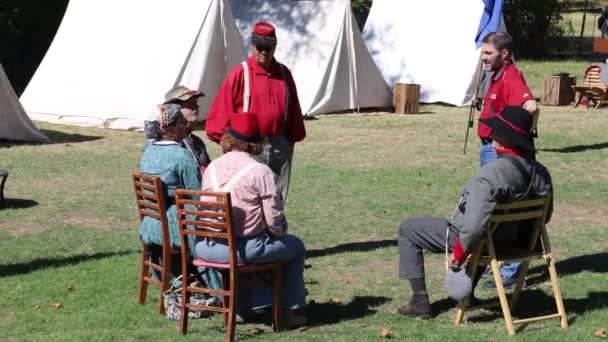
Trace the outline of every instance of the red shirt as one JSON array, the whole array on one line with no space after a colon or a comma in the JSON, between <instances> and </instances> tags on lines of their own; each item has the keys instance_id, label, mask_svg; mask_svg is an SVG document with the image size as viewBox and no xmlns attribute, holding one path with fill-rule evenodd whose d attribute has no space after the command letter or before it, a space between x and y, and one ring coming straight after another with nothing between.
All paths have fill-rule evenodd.
<instances>
[{"instance_id":1,"label":"red shirt","mask_svg":"<svg viewBox=\"0 0 608 342\"><path fill-rule=\"evenodd\" d=\"M285 67L285 74L289 91L289 106L287 122L287 127L284 127L286 102L285 85L283 78L283 72L279 63L273 60L270 72L266 71L255 62L254 58L250 57L247 61L250 78L250 101L249 112L257 114L261 134L271 138L284 131L292 144L303 140L306 136L302 113L294 80L289 70ZM242 112L243 104L244 69L239 63L230 73L221 86L210 108L206 124L206 131L208 136L212 141L219 142L227 128L231 114Z\"/></svg>"},{"instance_id":2,"label":"red shirt","mask_svg":"<svg viewBox=\"0 0 608 342\"><path fill-rule=\"evenodd\" d=\"M520 106L526 101L535 99L528 86L520 70L515 67L511 60L507 60L502 68L493 74L490 85L484 100L484 106L479 118L488 118L500 113L506 106ZM478 124L478 136L482 139L490 139L492 131L491 128L480 122ZM494 113L490 109L492 106Z\"/></svg>"}]
</instances>

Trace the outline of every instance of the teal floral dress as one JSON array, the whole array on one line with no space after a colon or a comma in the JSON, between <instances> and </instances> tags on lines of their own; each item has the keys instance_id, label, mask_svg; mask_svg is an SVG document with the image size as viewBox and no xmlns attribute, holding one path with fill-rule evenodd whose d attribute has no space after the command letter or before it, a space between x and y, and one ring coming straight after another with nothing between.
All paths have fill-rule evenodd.
<instances>
[{"instance_id":1,"label":"teal floral dress","mask_svg":"<svg viewBox=\"0 0 608 342\"><path fill-rule=\"evenodd\" d=\"M163 183L163 192L166 201L167 217L169 228L170 240L173 247L181 247L181 243L179 235L177 213L174 199L175 189L182 189L201 190L201 177L200 168L198 164L193 158L190 152L178 144L173 142L153 142L144 151L140 164L140 171L150 175L160 176ZM140 226L140 235L145 244L151 244L162 245L161 226L160 221L151 217L145 217ZM194 254L193 243L189 243L190 251L193 256Z\"/></svg>"},{"instance_id":2,"label":"teal floral dress","mask_svg":"<svg viewBox=\"0 0 608 342\"><path fill-rule=\"evenodd\" d=\"M174 142L153 142L145 148L140 164L140 172L161 177L163 184L163 192L166 202L166 214L168 222L171 245L175 247L181 247L176 206L174 201L175 189L201 190L201 173L199 164L194 160L190 152L179 144ZM146 216L140 225L140 236L145 244L151 244L162 245L161 226L160 221ZM202 278L209 287L215 289L221 289L221 275L216 270L199 267L198 271ZM181 263L179 258L172 258L172 276L170 282L173 283L174 279L181 274ZM189 242L189 251L192 257L196 257L195 250L195 239L191 238ZM152 260L162 263L159 255L151 255ZM152 273L160 279L159 273L151 268ZM181 287L181 282L176 282L175 287Z\"/></svg>"}]
</instances>

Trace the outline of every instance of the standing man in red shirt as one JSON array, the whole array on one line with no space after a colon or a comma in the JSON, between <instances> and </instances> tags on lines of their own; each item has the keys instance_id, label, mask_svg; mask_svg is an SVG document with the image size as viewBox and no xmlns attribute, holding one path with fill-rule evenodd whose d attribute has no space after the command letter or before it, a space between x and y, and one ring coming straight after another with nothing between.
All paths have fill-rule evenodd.
<instances>
[{"instance_id":1,"label":"standing man in red shirt","mask_svg":"<svg viewBox=\"0 0 608 342\"><path fill-rule=\"evenodd\" d=\"M482 41L481 56L486 71L492 72L489 88L484 99L484 105L480 115L480 119L484 119L492 117L501 112L506 106L521 106L530 113L534 112L537 106L535 98L527 85L522 73L513 63L511 58L513 42L511 36L504 32L496 32L488 34ZM496 159L496 151L491 148L491 135L492 131L490 127L480 121L478 124L478 135L481 140L480 159L481 166Z\"/></svg>"},{"instance_id":2,"label":"standing man in red shirt","mask_svg":"<svg viewBox=\"0 0 608 342\"><path fill-rule=\"evenodd\" d=\"M276 35L274 26L266 22L258 22L254 26L251 36L252 55L245 61L233 69L223 83L210 109L206 123L206 131L209 138L213 141L219 143L229 124L230 117L235 113L255 113L258 119L260 133L269 138L264 147L264 152L256 158L260 162L269 166L277 177L277 186L284 203L287 195L291 170L291 165L295 143L304 139L306 135L302 113L294 80L288 68L274 59L274 54L277 43Z\"/></svg>"},{"instance_id":3,"label":"standing man in red shirt","mask_svg":"<svg viewBox=\"0 0 608 342\"><path fill-rule=\"evenodd\" d=\"M527 111L520 111L531 115L536 110L537 106L535 98L527 85L522 73L513 63L511 58L513 45L512 37L504 32L489 33L482 41L481 58L486 71L492 72L489 88L484 99L484 105L480 115L480 119L488 119L501 113L506 106L520 106ZM480 120L478 124L478 135L481 140L480 155L480 165L482 166L497 159L497 152L492 146L492 129ZM501 269L501 274L505 287L510 287L515 284L521 267L521 263L505 264ZM491 288L495 286L494 282L488 282L485 287Z\"/></svg>"}]
</instances>

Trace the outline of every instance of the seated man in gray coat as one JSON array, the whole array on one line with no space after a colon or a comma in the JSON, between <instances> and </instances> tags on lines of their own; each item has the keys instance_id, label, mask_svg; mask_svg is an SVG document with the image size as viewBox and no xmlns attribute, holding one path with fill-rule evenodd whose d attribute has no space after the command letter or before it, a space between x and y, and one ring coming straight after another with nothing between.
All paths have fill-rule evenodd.
<instances>
[{"instance_id":1,"label":"seated man in gray coat","mask_svg":"<svg viewBox=\"0 0 608 342\"><path fill-rule=\"evenodd\" d=\"M457 267L463 263L469 253L473 251L483 237L485 225L490 217L497 203L505 203L526 198L548 195L552 190L551 178L547 169L534 159L534 147L528 133L532 126L532 115L517 105L506 108L500 113L490 118L481 120L493 129L492 146L497 151L498 159L483 166L465 185L459 202L451 218L447 219L435 217L414 217L401 222L398 231L399 261L399 275L409 281L412 289L412 296L408 304L398 310L399 314L420 318L429 318L432 313L429 299L426 288L423 255L423 249L435 253L451 251L450 266ZM549 209L548 219L551 217L552 204Z\"/></svg>"}]
</instances>

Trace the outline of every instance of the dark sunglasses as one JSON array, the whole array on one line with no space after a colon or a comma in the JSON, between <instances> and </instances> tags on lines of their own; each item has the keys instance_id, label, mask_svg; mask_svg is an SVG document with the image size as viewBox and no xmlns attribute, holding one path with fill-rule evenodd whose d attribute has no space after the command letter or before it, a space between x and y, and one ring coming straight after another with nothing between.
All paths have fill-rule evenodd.
<instances>
[{"instance_id":1,"label":"dark sunglasses","mask_svg":"<svg viewBox=\"0 0 608 342\"><path fill-rule=\"evenodd\" d=\"M274 48L274 46L270 45L258 45L256 44L255 46L257 51L272 51Z\"/></svg>"}]
</instances>

